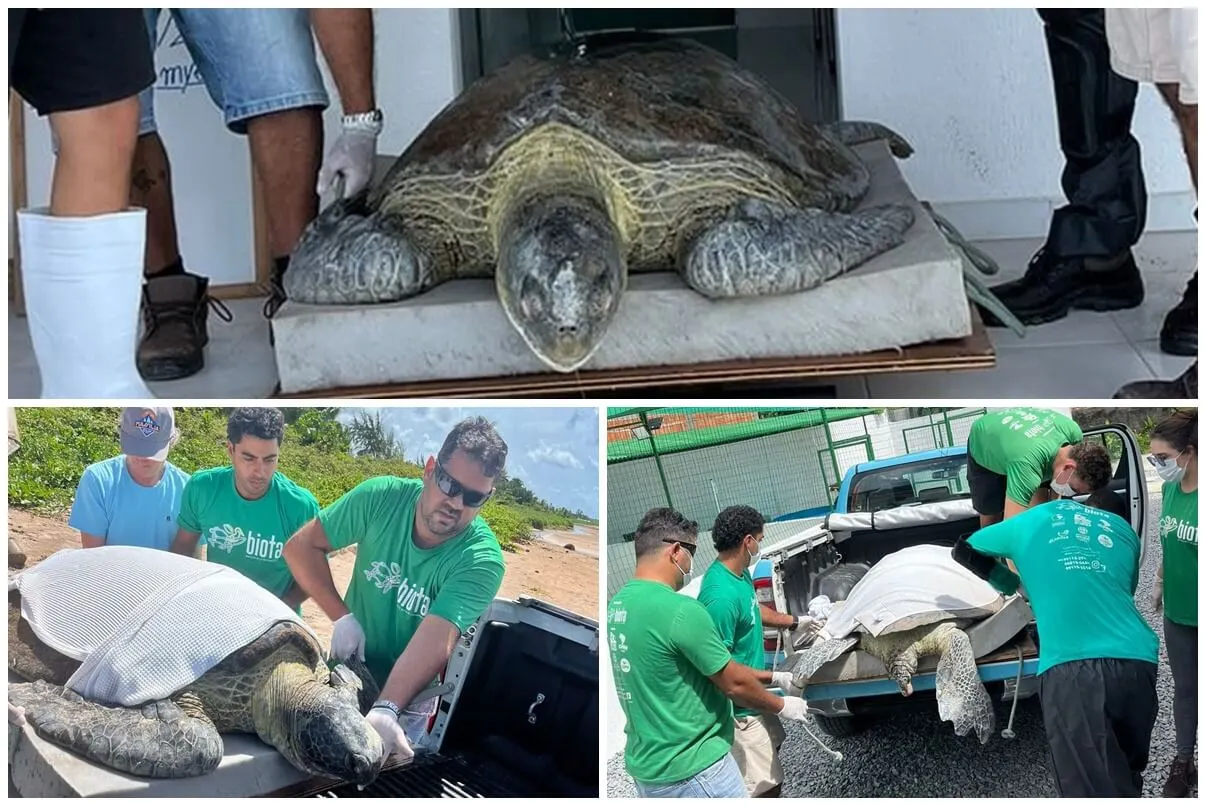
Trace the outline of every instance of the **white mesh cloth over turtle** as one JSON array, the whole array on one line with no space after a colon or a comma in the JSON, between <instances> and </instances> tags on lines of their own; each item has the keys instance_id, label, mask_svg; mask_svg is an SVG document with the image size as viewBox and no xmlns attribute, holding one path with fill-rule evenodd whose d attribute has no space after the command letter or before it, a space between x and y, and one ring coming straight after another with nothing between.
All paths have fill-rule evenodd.
<instances>
[{"instance_id":1,"label":"white mesh cloth over turtle","mask_svg":"<svg viewBox=\"0 0 1206 806\"><path fill-rule=\"evenodd\" d=\"M22 615L38 638L58 652L83 663L66 685L84 697L99 702L131 707L170 696L281 621L293 621L310 628L278 598L233 569L160 550L122 546L63 550L15 576L9 583L21 593Z\"/></svg>"},{"instance_id":2,"label":"white mesh cloth over turtle","mask_svg":"<svg viewBox=\"0 0 1206 806\"><path fill-rule=\"evenodd\" d=\"M939 621L942 613L951 618L984 618L999 611L1004 603L1003 597L990 585L956 562L949 547L920 545L894 552L877 562L853 588L846 600L835 606L825 625L822 638L843 638L861 626L862 631L877 636L890 629L895 632Z\"/></svg>"}]
</instances>

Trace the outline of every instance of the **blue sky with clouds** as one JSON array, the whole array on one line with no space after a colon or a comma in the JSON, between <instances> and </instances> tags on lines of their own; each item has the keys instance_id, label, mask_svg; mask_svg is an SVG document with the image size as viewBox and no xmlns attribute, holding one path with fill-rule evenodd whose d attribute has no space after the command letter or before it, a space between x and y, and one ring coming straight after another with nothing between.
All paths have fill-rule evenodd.
<instances>
[{"instance_id":1,"label":"blue sky with clouds","mask_svg":"<svg viewBox=\"0 0 1206 806\"><path fill-rule=\"evenodd\" d=\"M507 471L513 477L518 477L537 495L551 504L579 511L593 518L599 516L598 409L582 407L512 408L442 406L425 408L344 409L340 418L350 420L358 410L379 411L383 424L390 426L401 443L406 459L423 460L437 453L448 431L464 417L480 415L491 419L508 445Z\"/></svg>"}]
</instances>

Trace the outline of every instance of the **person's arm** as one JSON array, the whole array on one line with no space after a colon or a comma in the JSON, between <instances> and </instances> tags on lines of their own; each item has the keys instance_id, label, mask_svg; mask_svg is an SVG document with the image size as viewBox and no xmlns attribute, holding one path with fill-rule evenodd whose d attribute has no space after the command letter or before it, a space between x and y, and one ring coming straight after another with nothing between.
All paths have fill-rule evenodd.
<instances>
[{"instance_id":1,"label":"person's arm","mask_svg":"<svg viewBox=\"0 0 1206 806\"><path fill-rule=\"evenodd\" d=\"M106 545L109 527L109 519L104 505L105 495L104 485L93 466L88 466L84 471L79 480L68 521L70 527L79 531L83 548L91 548Z\"/></svg>"},{"instance_id":2,"label":"person's arm","mask_svg":"<svg viewBox=\"0 0 1206 806\"><path fill-rule=\"evenodd\" d=\"M1014 551L1015 534L1018 524L1004 521L979 530L967 537L960 537L951 551L953 559L974 574L990 583L995 589L1006 595L1014 594L1020 586L1020 578L1013 564L1003 565L997 559L1008 559Z\"/></svg>"},{"instance_id":3,"label":"person's arm","mask_svg":"<svg viewBox=\"0 0 1206 806\"><path fill-rule=\"evenodd\" d=\"M295 609L308 599L309 595L305 591L295 580L289 588L280 598L290 609Z\"/></svg>"},{"instance_id":4,"label":"person's arm","mask_svg":"<svg viewBox=\"0 0 1206 806\"><path fill-rule=\"evenodd\" d=\"M202 528L200 515L204 508L202 502L204 495L203 486L204 480L194 476L187 481L181 496L180 508L176 520L178 530L169 550L173 553L198 558L200 557L199 546Z\"/></svg>"},{"instance_id":5,"label":"person's arm","mask_svg":"<svg viewBox=\"0 0 1206 806\"><path fill-rule=\"evenodd\" d=\"M700 673L706 676L732 701L741 706L776 714L783 708L783 700L765 689L762 683L771 683L770 672L759 674L753 669L733 660L715 627L708 612L700 604L686 602L679 610L670 626L669 641Z\"/></svg>"},{"instance_id":6,"label":"person's arm","mask_svg":"<svg viewBox=\"0 0 1206 806\"><path fill-rule=\"evenodd\" d=\"M295 587L300 589L305 598L312 598L333 623L351 612L340 595L334 581L327 556L333 549L321 519L315 517L288 540L283 549L283 556L295 581Z\"/></svg>"},{"instance_id":7,"label":"person's arm","mask_svg":"<svg viewBox=\"0 0 1206 806\"><path fill-rule=\"evenodd\" d=\"M765 605L759 604L763 624L771 628L795 630L799 625L799 621L798 617L788 614L779 612Z\"/></svg>"},{"instance_id":8,"label":"person's arm","mask_svg":"<svg viewBox=\"0 0 1206 806\"><path fill-rule=\"evenodd\" d=\"M192 557L198 557L200 537L200 532L196 531L191 531L184 528L178 528L177 534L170 547L170 551L180 555Z\"/></svg>"},{"instance_id":9,"label":"person's arm","mask_svg":"<svg viewBox=\"0 0 1206 806\"><path fill-rule=\"evenodd\" d=\"M329 67L340 97L343 114L350 115L371 112L375 107L373 72L374 61L372 9L315 8L310 10L311 24L323 55Z\"/></svg>"},{"instance_id":10,"label":"person's arm","mask_svg":"<svg viewBox=\"0 0 1206 806\"><path fill-rule=\"evenodd\" d=\"M731 659L719 672L709 676L713 683L732 701L740 706L771 714L777 714L783 707L783 698L773 694L764 687L763 683L770 683L771 673L753 669Z\"/></svg>"},{"instance_id":11,"label":"person's arm","mask_svg":"<svg viewBox=\"0 0 1206 806\"><path fill-rule=\"evenodd\" d=\"M101 547L106 545L106 539L103 537L91 534L81 531L80 533L82 548L88 549L89 548Z\"/></svg>"},{"instance_id":12,"label":"person's arm","mask_svg":"<svg viewBox=\"0 0 1206 806\"><path fill-rule=\"evenodd\" d=\"M381 691L380 699L388 700L403 708L445 668L461 630L455 624L440 616L430 613L421 622L415 633L395 663Z\"/></svg>"}]
</instances>

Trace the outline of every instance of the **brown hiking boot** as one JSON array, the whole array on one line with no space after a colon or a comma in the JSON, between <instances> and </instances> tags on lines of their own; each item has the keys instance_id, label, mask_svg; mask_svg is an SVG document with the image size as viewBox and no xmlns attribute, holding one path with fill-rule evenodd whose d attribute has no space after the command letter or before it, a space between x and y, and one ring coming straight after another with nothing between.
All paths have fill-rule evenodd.
<instances>
[{"instance_id":1,"label":"brown hiking boot","mask_svg":"<svg viewBox=\"0 0 1206 806\"><path fill-rule=\"evenodd\" d=\"M164 381L188 377L200 371L204 365L203 349L208 343L207 319L209 306L226 322L234 317L222 302L207 296L208 279L188 273L149 277L144 287L142 308L145 330L137 352L137 366L142 377L147 380Z\"/></svg>"},{"instance_id":2,"label":"brown hiking boot","mask_svg":"<svg viewBox=\"0 0 1206 806\"><path fill-rule=\"evenodd\" d=\"M1133 382L1125 385L1114 394L1114 399L1198 399L1197 361L1191 367L1174 380L1168 381L1153 380Z\"/></svg>"},{"instance_id":3,"label":"brown hiking boot","mask_svg":"<svg viewBox=\"0 0 1206 806\"><path fill-rule=\"evenodd\" d=\"M1196 769L1192 759L1187 760L1175 757L1170 768L1169 776L1164 786L1163 797L1172 798L1187 797L1191 788L1196 784Z\"/></svg>"}]
</instances>

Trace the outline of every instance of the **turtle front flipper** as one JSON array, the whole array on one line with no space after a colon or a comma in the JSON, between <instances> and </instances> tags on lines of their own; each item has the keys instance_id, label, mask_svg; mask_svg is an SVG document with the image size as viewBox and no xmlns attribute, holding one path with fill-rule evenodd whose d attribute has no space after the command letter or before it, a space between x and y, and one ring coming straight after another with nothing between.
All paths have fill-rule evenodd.
<instances>
[{"instance_id":1,"label":"turtle front flipper","mask_svg":"<svg viewBox=\"0 0 1206 806\"><path fill-rule=\"evenodd\" d=\"M789 657L784 664L783 670L793 673L793 685L802 689L806 687L810 678L824 665L839 657L857 644L858 637L849 637L840 639L832 639L815 643L811 646Z\"/></svg>"},{"instance_id":2,"label":"turtle front flipper","mask_svg":"<svg viewBox=\"0 0 1206 806\"><path fill-rule=\"evenodd\" d=\"M823 132L844 145L853 146L878 140L886 140L893 156L903 159L910 157L914 152L913 147L904 137L885 125L869 121L839 121L818 125Z\"/></svg>"},{"instance_id":3,"label":"turtle front flipper","mask_svg":"<svg viewBox=\"0 0 1206 806\"><path fill-rule=\"evenodd\" d=\"M848 214L814 209L801 209L781 203L751 198L743 201L687 245L680 258L680 270L689 287L710 298L752 297L794 293L810 290L903 243L916 217L911 207L900 205L876 206Z\"/></svg>"},{"instance_id":4,"label":"turtle front flipper","mask_svg":"<svg viewBox=\"0 0 1206 806\"><path fill-rule=\"evenodd\" d=\"M995 712L992 700L981 680L970 640L963 630L953 629L946 635L946 646L942 651L936 672L936 695L940 719L952 722L957 736L964 736L974 729L982 745L987 743L995 726Z\"/></svg>"},{"instance_id":5,"label":"turtle front flipper","mask_svg":"<svg viewBox=\"0 0 1206 806\"><path fill-rule=\"evenodd\" d=\"M9 685L9 704L23 711L24 719L43 739L104 766L137 776L152 778L184 778L204 775L216 769L222 759L224 750L221 736L212 722L201 716L190 716L171 700L160 700L136 708L112 707L88 701L69 689L40 681Z\"/></svg>"},{"instance_id":6,"label":"turtle front flipper","mask_svg":"<svg viewBox=\"0 0 1206 806\"><path fill-rule=\"evenodd\" d=\"M319 305L391 303L412 297L438 284L430 258L412 243L396 217L367 209L367 190L353 197L335 201L306 227L290 260L283 281L287 297L296 302Z\"/></svg>"}]
</instances>

